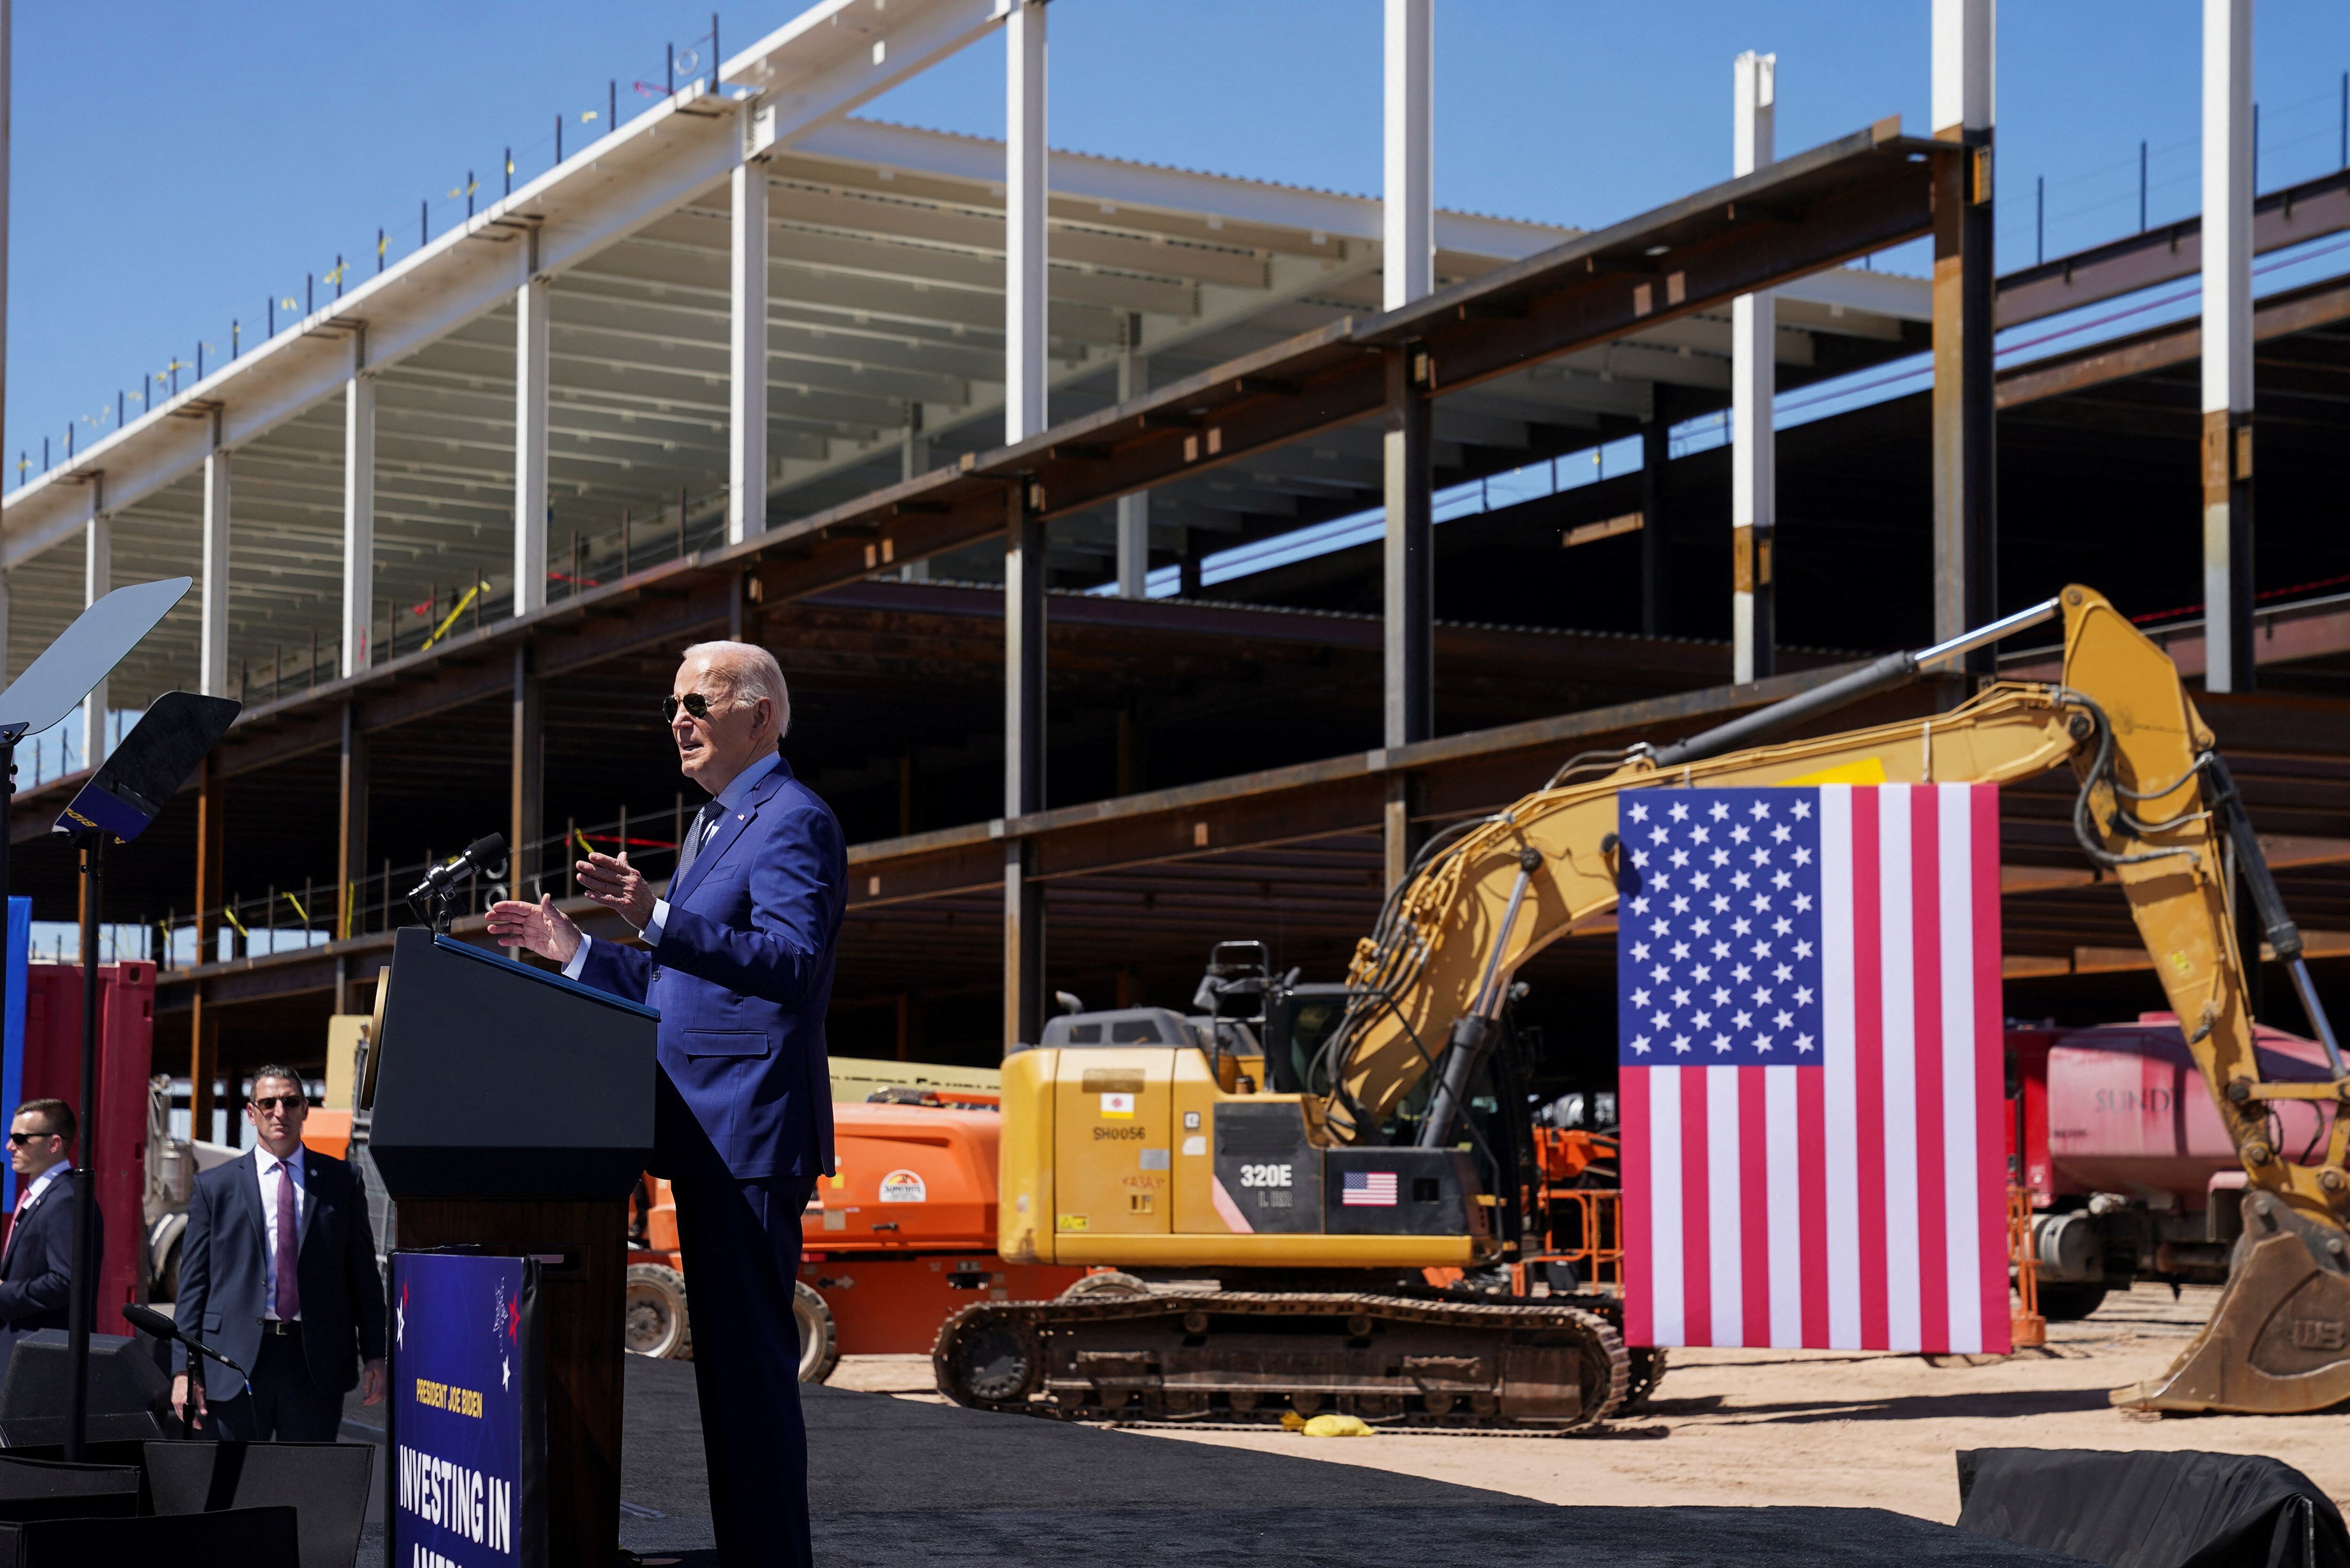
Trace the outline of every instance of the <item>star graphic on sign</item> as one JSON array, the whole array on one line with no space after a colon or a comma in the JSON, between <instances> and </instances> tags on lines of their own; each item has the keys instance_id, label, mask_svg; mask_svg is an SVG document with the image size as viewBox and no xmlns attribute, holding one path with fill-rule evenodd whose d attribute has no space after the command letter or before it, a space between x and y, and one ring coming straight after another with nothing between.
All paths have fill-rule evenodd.
<instances>
[{"instance_id":1,"label":"star graphic on sign","mask_svg":"<svg viewBox=\"0 0 2350 1568\"><path fill-rule=\"evenodd\" d=\"M1752 922L1742 918L1737 918L1731 922L1733 934L1742 937L1751 934Z\"/></svg>"},{"instance_id":2,"label":"star graphic on sign","mask_svg":"<svg viewBox=\"0 0 2350 1568\"><path fill-rule=\"evenodd\" d=\"M1725 959L1729 956L1731 950L1729 945L1726 941L1717 940L1712 945L1711 949L1711 955L1718 960Z\"/></svg>"},{"instance_id":3,"label":"star graphic on sign","mask_svg":"<svg viewBox=\"0 0 2350 1568\"><path fill-rule=\"evenodd\" d=\"M1634 849L1629 856L1633 864L1636 867L1646 867L1648 858L1647 850Z\"/></svg>"},{"instance_id":4,"label":"star graphic on sign","mask_svg":"<svg viewBox=\"0 0 2350 1568\"><path fill-rule=\"evenodd\" d=\"M1669 1013L1663 1012L1659 1012L1652 1014L1651 1020L1652 1027L1661 1031L1669 1025Z\"/></svg>"},{"instance_id":5,"label":"star graphic on sign","mask_svg":"<svg viewBox=\"0 0 2350 1568\"><path fill-rule=\"evenodd\" d=\"M1771 1041L1766 1036L1758 1036L1753 1042L1752 1048L1758 1053L1766 1054L1773 1049Z\"/></svg>"},{"instance_id":6,"label":"star graphic on sign","mask_svg":"<svg viewBox=\"0 0 2350 1568\"><path fill-rule=\"evenodd\" d=\"M1758 866L1768 864L1770 859L1770 851L1767 846L1758 846L1752 851L1752 860Z\"/></svg>"},{"instance_id":7,"label":"star graphic on sign","mask_svg":"<svg viewBox=\"0 0 2350 1568\"><path fill-rule=\"evenodd\" d=\"M1711 1012L1700 1011L1692 1015L1691 1023L1693 1027L1701 1030L1711 1027L1712 1016Z\"/></svg>"},{"instance_id":8,"label":"star graphic on sign","mask_svg":"<svg viewBox=\"0 0 2350 1568\"><path fill-rule=\"evenodd\" d=\"M1698 919L1693 922L1692 929L1693 934L1699 937L1703 937L1711 934L1711 926L1709 921L1703 919Z\"/></svg>"},{"instance_id":9,"label":"star graphic on sign","mask_svg":"<svg viewBox=\"0 0 2350 1568\"><path fill-rule=\"evenodd\" d=\"M1772 881L1774 888L1786 889L1792 884L1792 873L1782 870L1773 874Z\"/></svg>"},{"instance_id":10,"label":"star graphic on sign","mask_svg":"<svg viewBox=\"0 0 2350 1568\"><path fill-rule=\"evenodd\" d=\"M1751 886L1752 877L1746 871L1733 872L1731 878L1731 886L1742 892Z\"/></svg>"},{"instance_id":11,"label":"star graphic on sign","mask_svg":"<svg viewBox=\"0 0 2350 1568\"><path fill-rule=\"evenodd\" d=\"M1753 955L1759 959L1769 957L1772 951L1772 945L1769 941L1757 940L1752 945Z\"/></svg>"},{"instance_id":12,"label":"star graphic on sign","mask_svg":"<svg viewBox=\"0 0 2350 1568\"><path fill-rule=\"evenodd\" d=\"M1744 1011L1740 1011L1733 1015L1732 1023L1734 1027L1741 1030L1744 1030L1751 1026L1752 1019L1752 1014Z\"/></svg>"},{"instance_id":13,"label":"star graphic on sign","mask_svg":"<svg viewBox=\"0 0 2350 1568\"><path fill-rule=\"evenodd\" d=\"M1709 831L1704 826L1700 825L1694 827L1691 832L1692 842L1699 843L1707 843Z\"/></svg>"},{"instance_id":14,"label":"star graphic on sign","mask_svg":"<svg viewBox=\"0 0 2350 1568\"><path fill-rule=\"evenodd\" d=\"M1764 893L1756 893L1750 901L1752 908L1759 911L1770 909L1771 906L1771 895Z\"/></svg>"},{"instance_id":15,"label":"star graphic on sign","mask_svg":"<svg viewBox=\"0 0 2350 1568\"><path fill-rule=\"evenodd\" d=\"M1807 819L1810 815L1811 805L1807 799L1799 798L1794 805L1794 814L1798 820Z\"/></svg>"},{"instance_id":16,"label":"star graphic on sign","mask_svg":"<svg viewBox=\"0 0 2350 1568\"><path fill-rule=\"evenodd\" d=\"M1661 938L1669 934L1669 922L1662 919L1658 919L1651 921L1652 935Z\"/></svg>"},{"instance_id":17,"label":"star graphic on sign","mask_svg":"<svg viewBox=\"0 0 2350 1568\"><path fill-rule=\"evenodd\" d=\"M1809 987L1798 987L1795 992L1795 1002L1798 1006L1810 1006L1814 998L1814 993Z\"/></svg>"},{"instance_id":18,"label":"star graphic on sign","mask_svg":"<svg viewBox=\"0 0 2350 1568\"><path fill-rule=\"evenodd\" d=\"M1799 913L1809 913L1814 901L1808 894L1797 893L1794 898L1795 908Z\"/></svg>"},{"instance_id":19,"label":"star graphic on sign","mask_svg":"<svg viewBox=\"0 0 2350 1568\"><path fill-rule=\"evenodd\" d=\"M406 1295L404 1289L401 1299L395 1306L395 1344L404 1350L404 1313Z\"/></svg>"},{"instance_id":20,"label":"star graphic on sign","mask_svg":"<svg viewBox=\"0 0 2350 1568\"><path fill-rule=\"evenodd\" d=\"M1677 895L1670 901L1672 912L1676 914L1687 913L1689 906L1689 898L1685 895Z\"/></svg>"},{"instance_id":21,"label":"star graphic on sign","mask_svg":"<svg viewBox=\"0 0 2350 1568\"><path fill-rule=\"evenodd\" d=\"M1629 809L1629 815L1634 822L1646 822L1648 813L1648 806L1645 804L1634 804Z\"/></svg>"},{"instance_id":22,"label":"star graphic on sign","mask_svg":"<svg viewBox=\"0 0 2350 1568\"><path fill-rule=\"evenodd\" d=\"M1710 814L1715 821L1720 821L1728 815L1729 806L1724 803L1717 801L1711 805Z\"/></svg>"},{"instance_id":23,"label":"star graphic on sign","mask_svg":"<svg viewBox=\"0 0 2350 1568\"><path fill-rule=\"evenodd\" d=\"M1776 1012L1773 1021L1774 1028L1784 1029L1791 1027L1794 1022L1793 1015L1783 1009Z\"/></svg>"},{"instance_id":24,"label":"star graphic on sign","mask_svg":"<svg viewBox=\"0 0 2350 1568\"><path fill-rule=\"evenodd\" d=\"M1650 992L1645 988L1633 991L1630 999L1634 1007L1644 1009L1648 1006Z\"/></svg>"},{"instance_id":25,"label":"star graphic on sign","mask_svg":"<svg viewBox=\"0 0 2350 1568\"><path fill-rule=\"evenodd\" d=\"M1676 1036L1671 1043L1672 1047L1677 1054L1688 1054L1690 1049L1690 1045L1688 1036L1684 1034Z\"/></svg>"},{"instance_id":26,"label":"star graphic on sign","mask_svg":"<svg viewBox=\"0 0 2350 1568\"><path fill-rule=\"evenodd\" d=\"M1676 941L1671 950L1673 959L1677 961L1687 960L1690 952L1690 949L1687 943Z\"/></svg>"},{"instance_id":27,"label":"star graphic on sign","mask_svg":"<svg viewBox=\"0 0 2350 1568\"><path fill-rule=\"evenodd\" d=\"M1752 971L1749 966L1742 964L1734 967L1731 979L1737 983L1742 984L1750 981Z\"/></svg>"},{"instance_id":28,"label":"star graphic on sign","mask_svg":"<svg viewBox=\"0 0 2350 1568\"><path fill-rule=\"evenodd\" d=\"M1669 814L1672 820L1676 822L1686 820L1688 814L1687 804L1676 802L1670 808Z\"/></svg>"},{"instance_id":29,"label":"star graphic on sign","mask_svg":"<svg viewBox=\"0 0 2350 1568\"><path fill-rule=\"evenodd\" d=\"M1812 945L1806 940L1799 940L1795 944L1795 956L1800 960L1808 960L1812 955L1813 950Z\"/></svg>"},{"instance_id":30,"label":"star graphic on sign","mask_svg":"<svg viewBox=\"0 0 2350 1568\"><path fill-rule=\"evenodd\" d=\"M1759 987L1752 992L1754 1006L1764 1007L1770 1004L1773 993L1768 987Z\"/></svg>"},{"instance_id":31,"label":"star graphic on sign","mask_svg":"<svg viewBox=\"0 0 2350 1568\"><path fill-rule=\"evenodd\" d=\"M1660 985L1669 978L1670 971L1669 967L1659 963L1651 969L1652 979Z\"/></svg>"},{"instance_id":32,"label":"star graphic on sign","mask_svg":"<svg viewBox=\"0 0 2350 1568\"><path fill-rule=\"evenodd\" d=\"M1799 1053L1809 1053L1813 1048L1813 1037L1807 1033L1800 1033L1795 1038L1795 1044Z\"/></svg>"},{"instance_id":33,"label":"star graphic on sign","mask_svg":"<svg viewBox=\"0 0 2350 1568\"><path fill-rule=\"evenodd\" d=\"M1649 949L1647 943L1636 942L1632 945L1631 953L1635 962L1646 962L1649 956Z\"/></svg>"},{"instance_id":34,"label":"star graphic on sign","mask_svg":"<svg viewBox=\"0 0 2350 1568\"><path fill-rule=\"evenodd\" d=\"M508 1359L502 1356L501 1361L501 1381L502 1388L510 1388L511 1383L511 1365Z\"/></svg>"},{"instance_id":35,"label":"star graphic on sign","mask_svg":"<svg viewBox=\"0 0 2350 1568\"><path fill-rule=\"evenodd\" d=\"M1773 929L1775 934L1782 936L1790 934L1792 928L1792 921L1784 917L1780 917L1773 921Z\"/></svg>"},{"instance_id":36,"label":"star graphic on sign","mask_svg":"<svg viewBox=\"0 0 2350 1568\"><path fill-rule=\"evenodd\" d=\"M1732 841L1742 844L1746 843L1750 836L1750 829L1743 824L1733 824L1731 830Z\"/></svg>"},{"instance_id":37,"label":"star graphic on sign","mask_svg":"<svg viewBox=\"0 0 2350 1568\"><path fill-rule=\"evenodd\" d=\"M1752 814L1755 818L1760 819L1768 817L1770 811L1768 804L1759 799L1752 804Z\"/></svg>"},{"instance_id":38,"label":"star graphic on sign","mask_svg":"<svg viewBox=\"0 0 2350 1568\"><path fill-rule=\"evenodd\" d=\"M1692 978L1694 981L1700 984L1706 982L1711 977L1710 966L1700 964L1692 966Z\"/></svg>"},{"instance_id":39,"label":"star graphic on sign","mask_svg":"<svg viewBox=\"0 0 2350 1568\"><path fill-rule=\"evenodd\" d=\"M1676 848L1669 854L1670 864L1677 868L1688 866L1690 856L1688 850Z\"/></svg>"},{"instance_id":40,"label":"star graphic on sign","mask_svg":"<svg viewBox=\"0 0 2350 1568\"><path fill-rule=\"evenodd\" d=\"M1717 1007L1729 1005L1731 994L1726 988L1717 987L1711 994L1711 1002Z\"/></svg>"},{"instance_id":41,"label":"star graphic on sign","mask_svg":"<svg viewBox=\"0 0 2350 1568\"><path fill-rule=\"evenodd\" d=\"M1688 1005L1691 994L1685 989L1677 988L1672 994L1672 1004L1676 1007L1680 1007Z\"/></svg>"},{"instance_id":42,"label":"star graphic on sign","mask_svg":"<svg viewBox=\"0 0 2350 1568\"><path fill-rule=\"evenodd\" d=\"M1648 1036L1643 1035L1635 1038L1630 1044L1630 1047L1636 1054L1646 1054L1649 1053L1651 1046Z\"/></svg>"},{"instance_id":43,"label":"star graphic on sign","mask_svg":"<svg viewBox=\"0 0 2350 1568\"><path fill-rule=\"evenodd\" d=\"M1650 829L1652 843L1665 843L1669 837L1669 831L1661 826Z\"/></svg>"},{"instance_id":44,"label":"star graphic on sign","mask_svg":"<svg viewBox=\"0 0 2350 1568\"><path fill-rule=\"evenodd\" d=\"M1731 1048L1731 1043L1728 1034L1717 1034L1713 1042L1713 1048L1719 1053L1726 1053Z\"/></svg>"},{"instance_id":45,"label":"star graphic on sign","mask_svg":"<svg viewBox=\"0 0 2350 1568\"><path fill-rule=\"evenodd\" d=\"M1772 828L1772 836L1773 842L1785 843L1792 836L1792 828L1784 824L1778 824Z\"/></svg>"},{"instance_id":46,"label":"star graphic on sign","mask_svg":"<svg viewBox=\"0 0 2350 1568\"><path fill-rule=\"evenodd\" d=\"M1632 901L1632 910L1637 915L1644 915L1648 913L1649 901L1646 896L1636 896Z\"/></svg>"},{"instance_id":47,"label":"star graphic on sign","mask_svg":"<svg viewBox=\"0 0 2350 1568\"><path fill-rule=\"evenodd\" d=\"M1711 851L1710 863L1718 867L1727 864L1729 857L1729 851L1722 847L1717 847Z\"/></svg>"},{"instance_id":48,"label":"star graphic on sign","mask_svg":"<svg viewBox=\"0 0 2350 1568\"><path fill-rule=\"evenodd\" d=\"M1798 846L1794 849L1794 863L1799 867L1809 866L1812 857L1812 852L1807 846Z\"/></svg>"},{"instance_id":49,"label":"star graphic on sign","mask_svg":"<svg viewBox=\"0 0 2350 1568\"><path fill-rule=\"evenodd\" d=\"M1712 898L1711 907L1717 913L1723 913L1728 911L1730 901L1726 895L1717 894Z\"/></svg>"},{"instance_id":50,"label":"star graphic on sign","mask_svg":"<svg viewBox=\"0 0 2350 1568\"><path fill-rule=\"evenodd\" d=\"M1790 966L1783 962L1773 967L1773 974L1775 980L1783 983L1792 979L1793 971Z\"/></svg>"}]
</instances>

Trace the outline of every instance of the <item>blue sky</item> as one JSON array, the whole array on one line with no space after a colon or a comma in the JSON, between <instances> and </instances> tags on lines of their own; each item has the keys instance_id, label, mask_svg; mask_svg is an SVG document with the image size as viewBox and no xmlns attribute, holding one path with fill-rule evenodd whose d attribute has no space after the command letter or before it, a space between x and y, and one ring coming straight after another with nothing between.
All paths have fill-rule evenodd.
<instances>
[{"instance_id":1,"label":"blue sky","mask_svg":"<svg viewBox=\"0 0 2350 1568\"><path fill-rule=\"evenodd\" d=\"M19 0L16 21L6 462L80 424L83 440L110 426L118 391L172 364L225 350L233 317L253 340L267 298L294 296L342 255L368 266L379 225L412 244L420 199L432 199L439 232L470 169L493 194L506 147L525 175L546 166L557 113L580 135L617 77L623 119L642 103L630 84L660 80L665 42L689 47L709 29L709 11L656 0L409 0L396 6L328 7L265 0L208 7L147 0ZM1730 164L1730 59L1745 47L1779 54L1779 146L1792 151L1898 111L1914 131L1927 129L1929 0L1675 0L1668 5L1537 0L1437 0L1437 191L1445 206L1586 225L1614 221L1725 176ZM1379 163L1379 7L1376 0L1057 0L1053 8L1053 143L1093 152L1376 194ZM2149 214L2155 222L2195 209L2199 6L2194 0L2071 0L2005 6L1999 47L2002 265L2032 258L2033 177L2046 176L2049 254L2126 232L2137 223L2138 141L2149 142ZM2350 67L2350 7L2336 0L2261 0L2255 31L2264 188L2337 165L2342 73ZM991 39L873 106L874 115L952 130L1000 134L1001 47ZM736 50L793 14L790 2L722 9L722 42Z\"/></svg>"}]
</instances>

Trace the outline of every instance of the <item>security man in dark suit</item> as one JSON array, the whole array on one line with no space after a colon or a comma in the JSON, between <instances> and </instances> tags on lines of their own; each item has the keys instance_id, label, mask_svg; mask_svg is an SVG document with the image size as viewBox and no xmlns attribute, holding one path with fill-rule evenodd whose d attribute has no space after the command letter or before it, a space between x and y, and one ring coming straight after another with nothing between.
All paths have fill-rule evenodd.
<instances>
[{"instance_id":1,"label":"security man in dark suit","mask_svg":"<svg viewBox=\"0 0 2350 1568\"><path fill-rule=\"evenodd\" d=\"M793 1313L803 1208L831 1159L832 1123L824 1026L847 888L844 837L831 809L794 774L777 749L790 722L789 694L774 656L754 644L718 642L689 647L662 710L684 774L712 796L690 828L664 897L622 857L594 854L577 866L582 888L642 933L643 948L588 939L548 900L496 904L488 921L494 936L561 963L573 979L659 1008L653 1172L672 1179L692 1318L696 1373L716 1545L727 1568L798 1568L810 1561L805 1435L797 1397L798 1345Z\"/></svg>"},{"instance_id":2,"label":"security man in dark suit","mask_svg":"<svg viewBox=\"0 0 2350 1568\"><path fill-rule=\"evenodd\" d=\"M17 1200L0 1244L0 1375L18 1338L41 1330L68 1328L75 1179L69 1157L78 1128L76 1114L64 1101L36 1098L16 1111L8 1137L10 1162L16 1177ZM97 1255L102 1258L102 1216L99 1216Z\"/></svg>"},{"instance_id":3,"label":"security man in dark suit","mask_svg":"<svg viewBox=\"0 0 2350 1568\"><path fill-rule=\"evenodd\" d=\"M270 1065L254 1074L246 1113L256 1132L256 1147L197 1177L183 1239L176 1320L183 1330L250 1371L250 1394L235 1374L207 1358L202 1383L192 1390L184 1369L173 1381L174 1409L194 1413L210 1435L223 1439L332 1442L339 1437L344 1395L363 1382L365 1404L380 1403L385 1386L385 1303L362 1188L348 1164L302 1146L307 1106L303 1083L291 1068Z\"/></svg>"}]
</instances>

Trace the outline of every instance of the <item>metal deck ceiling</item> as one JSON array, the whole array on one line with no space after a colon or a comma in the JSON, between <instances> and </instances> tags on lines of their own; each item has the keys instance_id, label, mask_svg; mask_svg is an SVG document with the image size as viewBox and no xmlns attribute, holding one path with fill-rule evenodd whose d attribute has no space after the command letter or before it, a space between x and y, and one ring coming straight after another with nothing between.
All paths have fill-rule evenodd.
<instances>
[{"instance_id":1,"label":"metal deck ceiling","mask_svg":"<svg viewBox=\"0 0 2350 1568\"><path fill-rule=\"evenodd\" d=\"M917 429L930 468L1001 442L1003 254L1000 143L851 120L770 161L770 521L779 524L859 496L901 477ZM1157 385L1347 317L1378 313L1379 284L1376 202L1059 154L1082 192L1056 193L1051 217L1052 419L1062 421L1116 404L1120 351L1137 341ZM625 516L636 565L677 553L681 509L691 548L716 539L726 453L728 192L721 182L554 275L551 337L549 570L569 573L575 533L590 581L617 575ZM510 596L515 360L513 309L508 304L479 312L377 370L376 623L411 648L478 576L489 613L504 613ZM341 588L343 396L333 393L232 449L229 663L260 693L307 683L314 638L329 680ZM1727 388L1729 322L1691 317L1446 398L1436 410L1439 466L1485 472L1598 442L1648 415L1655 385ZM1339 430L1152 493L1153 546L1213 548L1379 504L1378 433L1369 426ZM1781 300L1780 360L1798 377L1820 361L1824 337L1869 356L1900 352L1905 323L1928 315L1922 283L1849 272L1808 280ZM201 454L178 478L109 513L117 582L200 570ZM84 603L78 530L10 570L9 668L20 670ZM1572 231L1445 213L1440 222L1440 281L1475 279L1574 236ZM194 685L199 616L192 595L116 675L112 702L134 708L164 688ZM1108 508L1055 524L1054 570L1062 583L1107 579L1115 550ZM993 576L985 546L940 563L942 574ZM206 381L223 403L237 397L234 364ZM192 399L157 416L207 419L211 401Z\"/></svg>"}]
</instances>

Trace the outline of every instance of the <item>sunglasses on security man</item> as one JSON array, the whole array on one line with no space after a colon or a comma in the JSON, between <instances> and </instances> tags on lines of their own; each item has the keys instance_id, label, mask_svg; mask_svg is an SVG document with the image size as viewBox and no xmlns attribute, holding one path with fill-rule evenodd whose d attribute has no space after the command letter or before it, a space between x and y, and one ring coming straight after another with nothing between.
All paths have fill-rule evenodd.
<instances>
[{"instance_id":1,"label":"sunglasses on security man","mask_svg":"<svg viewBox=\"0 0 2350 1568\"><path fill-rule=\"evenodd\" d=\"M255 1098L249 1102L255 1109L264 1112L277 1108L288 1113L307 1105L307 1096L300 1094L288 1094L276 1096Z\"/></svg>"},{"instance_id":2,"label":"sunglasses on security man","mask_svg":"<svg viewBox=\"0 0 2350 1568\"><path fill-rule=\"evenodd\" d=\"M664 723L673 722L681 706L692 719L707 721L711 711L710 701L705 694L697 691L689 693L681 699L672 696L661 698L660 709Z\"/></svg>"}]
</instances>

